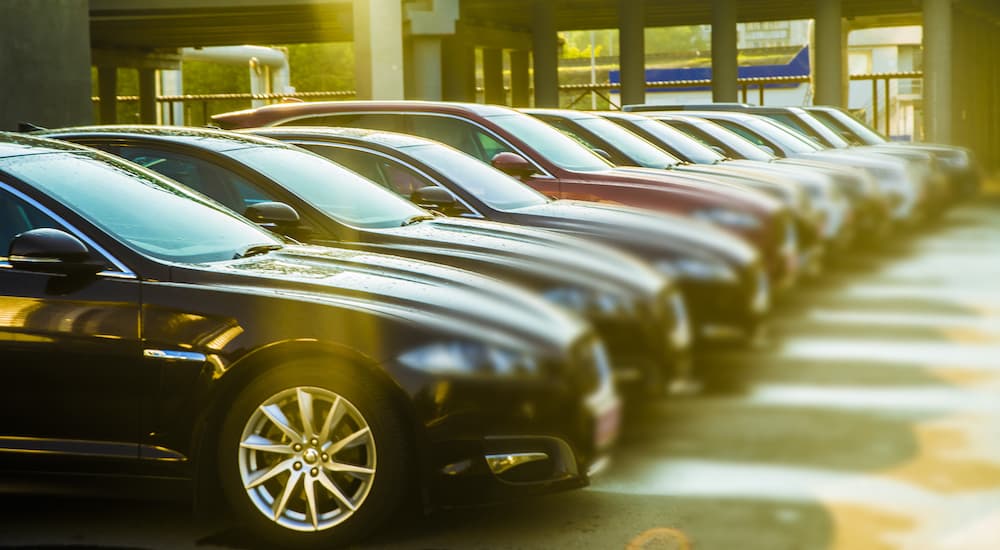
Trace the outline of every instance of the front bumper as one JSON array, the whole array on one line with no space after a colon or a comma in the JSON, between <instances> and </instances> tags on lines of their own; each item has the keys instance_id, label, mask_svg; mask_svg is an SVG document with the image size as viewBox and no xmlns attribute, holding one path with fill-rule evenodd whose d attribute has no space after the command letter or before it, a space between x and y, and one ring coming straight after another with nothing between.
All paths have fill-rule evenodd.
<instances>
[{"instance_id":1,"label":"front bumper","mask_svg":"<svg viewBox=\"0 0 1000 550\"><path fill-rule=\"evenodd\" d=\"M752 339L770 311L773 293L768 273L759 268L747 271L739 282L729 283L712 283L700 281L682 281L690 311L697 343L701 345L714 342L735 341L746 341Z\"/></svg>"}]
</instances>

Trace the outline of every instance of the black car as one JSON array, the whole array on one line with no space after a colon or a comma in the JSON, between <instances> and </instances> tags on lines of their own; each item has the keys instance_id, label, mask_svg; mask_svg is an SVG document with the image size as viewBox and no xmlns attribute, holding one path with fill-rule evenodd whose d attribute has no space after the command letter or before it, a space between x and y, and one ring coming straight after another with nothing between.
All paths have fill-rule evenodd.
<instances>
[{"instance_id":1,"label":"black car","mask_svg":"<svg viewBox=\"0 0 1000 550\"><path fill-rule=\"evenodd\" d=\"M351 541L379 525L411 493L423 492L439 502L474 501L584 486L589 468L616 433L618 407L602 347L586 325L524 292L467 273L390 257L379 267L373 254L293 245L153 172L93 150L37 138L0 134L0 241L0 350L5 396L0 402L0 474L20 482L75 487L110 486L112 477L196 485L199 495L219 490L238 520L279 546L316 546Z\"/></svg>"},{"instance_id":2,"label":"black car","mask_svg":"<svg viewBox=\"0 0 1000 550\"><path fill-rule=\"evenodd\" d=\"M82 128L53 131L45 135L102 149L162 173L210 197L237 212L247 212L254 220L273 225L281 232L303 242L399 255L457 267L494 277L532 290L549 300L583 315L593 324L609 349L616 378L630 386L660 392L675 367L686 363L690 344L685 313L676 306L681 294L672 281L639 260L609 248L549 232L484 221L436 216L357 174L308 151L267 138L204 129L131 126ZM260 213L259 204L273 202L285 203L295 209L291 216Z\"/></svg>"},{"instance_id":3,"label":"black car","mask_svg":"<svg viewBox=\"0 0 1000 550\"><path fill-rule=\"evenodd\" d=\"M317 153L347 167L421 206L455 216L466 216L561 232L620 248L638 256L679 281L698 340L745 339L753 335L770 310L771 288L756 251L742 240L712 226L686 218L615 205L550 199L523 183L462 152L441 143L409 135L363 129L280 126L250 130L254 134L279 139Z\"/></svg>"}]
</instances>

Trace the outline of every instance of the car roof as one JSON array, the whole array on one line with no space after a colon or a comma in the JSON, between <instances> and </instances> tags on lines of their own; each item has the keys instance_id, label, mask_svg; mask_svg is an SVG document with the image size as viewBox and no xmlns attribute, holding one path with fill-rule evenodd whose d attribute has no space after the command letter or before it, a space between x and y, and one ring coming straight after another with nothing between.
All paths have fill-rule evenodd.
<instances>
[{"instance_id":1,"label":"car roof","mask_svg":"<svg viewBox=\"0 0 1000 550\"><path fill-rule=\"evenodd\" d=\"M545 115L573 120L581 120L585 119L600 118L595 114L582 111L578 111L565 109L543 108L524 108L518 110L527 114L536 115Z\"/></svg>"},{"instance_id":2,"label":"car roof","mask_svg":"<svg viewBox=\"0 0 1000 550\"><path fill-rule=\"evenodd\" d=\"M211 117L215 120L224 121L228 118L237 118L242 115L264 115L271 119L278 120L304 116L328 114L343 112L356 112L372 110L379 111L393 111L458 113L473 114L480 116L486 116L511 113L512 109L501 106L472 103L405 100L382 101L376 100L356 101L297 102L268 105L258 108L219 114Z\"/></svg>"},{"instance_id":3,"label":"car roof","mask_svg":"<svg viewBox=\"0 0 1000 550\"><path fill-rule=\"evenodd\" d=\"M36 154L72 152L77 153L90 150L78 145L27 134L8 132L0 132L0 158L8 158Z\"/></svg>"},{"instance_id":4,"label":"car roof","mask_svg":"<svg viewBox=\"0 0 1000 550\"><path fill-rule=\"evenodd\" d=\"M435 141L411 135L372 129L340 127L296 126L277 126L240 130L239 132L262 136L292 136L307 139L311 138L320 140L329 139L346 142L367 143L386 146L393 149L418 145L437 144Z\"/></svg>"},{"instance_id":5,"label":"car roof","mask_svg":"<svg viewBox=\"0 0 1000 550\"><path fill-rule=\"evenodd\" d=\"M214 129L172 126L132 125L105 125L103 126L89 126L73 127L42 131L37 135L56 137L64 136L85 137L116 137L125 138L139 136L147 137L157 141L179 143L217 152L221 152L258 146L287 146L279 142L261 137Z\"/></svg>"},{"instance_id":6,"label":"car roof","mask_svg":"<svg viewBox=\"0 0 1000 550\"><path fill-rule=\"evenodd\" d=\"M613 111L599 111L601 112L592 111L591 114L607 118L613 118L625 120L647 120L651 117L640 114L637 114L633 112Z\"/></svg>"}]
</instances>

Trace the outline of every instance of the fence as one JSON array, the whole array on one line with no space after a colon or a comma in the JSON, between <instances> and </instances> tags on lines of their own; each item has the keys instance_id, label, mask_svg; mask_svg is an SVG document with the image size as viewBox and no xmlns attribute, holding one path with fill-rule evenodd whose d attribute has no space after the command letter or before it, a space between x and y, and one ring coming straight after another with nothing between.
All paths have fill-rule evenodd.
<instances>
[{"instance_id":1,"label":"fence","mask_svg":"<svg viewBox=\"0 0 1000 550\"><path fill-rule=\"evenodd\" d=\"M255 101L269 103L275 103L289 98L307 100L334 99L346 99L356 97L355 91L326 91L322 92L300 92L284 94L261 94L239 93L176 95L157 97L161 122L165 124L180 124L198 126L207 124L214 113L240 108L238 101L245 108ZM889 134L892 96L890 82L894 80L922 79L922 72L898 72L849 75L852 81L871 80L873 125L876 129L880 129L879 116L881 112L884 116L884 131ZM736 82L743 102L747 102L750 93L757 93L758 104L765 105L765 91L768 85L797 84L810 83L810 78L806 76L788 77L741 78ZM575 108L581 100L595 93L614 108L615 102L610 99L608 92L621 88L619 83L604 82L595 84L565 84L560 86L560 91L569 94L572 99L562 107ZM685 80L681 81L655 81L646 83L647 88L674 88L711 87L712 80ZM118 96L117 100L121 104L139 103L139 96ZM183 105L183 120L177 120L177 105ZM879 87L881 82L885 91L881 94L884 106L879 106ZM221 103L226 104L226 108L216 110L210 107ZM94 106L99 105L99 98L93 97Z\"/></svg>"}]
</instances>

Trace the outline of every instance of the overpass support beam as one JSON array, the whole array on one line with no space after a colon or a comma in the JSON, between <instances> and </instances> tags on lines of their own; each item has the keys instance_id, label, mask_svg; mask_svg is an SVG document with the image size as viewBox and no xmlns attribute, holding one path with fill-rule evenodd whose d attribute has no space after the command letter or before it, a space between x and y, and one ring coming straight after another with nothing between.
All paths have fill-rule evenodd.
<instances>
[{"instance_id":1,"label":"overpass support beam","mask_svg":"<svg viewBox=\"0 0 1000 550\"><path fill-rule=\"evenodd\" d=\"M413 97L420 100L439 101L443 99L442 76L442 39L437 36L413 36L410 41L411 46L412 66Z\"/></svg>"},{"instance_id":2,"label":"overpass support beam","mask_svg":"<svg viewBox=\"0 0 1000 550\"><path fill-rule=\"evenodd\" d=\"M530 52L526 50L515 50L510 52L510 69L511 105L515 107L529 107L531 104L530 87Z\"/></svg>"},{"instance_id":3,"label":"overpass support beam","mask_svg":"<svg viewBox=\"0 0 1000 550\"><path fill-rule=\"evenodd\" d=\"M19 122L28 122L48 127L58 127L92 123L94 118L91 100L91 63L89 5L88 0L52 0L45 2L30 0L3 0L0 14L0 73L7 81L0 95L0 130L16 130Z\"/></svg>"},{"instance_id":4,"label":"overpass support beam","mask_svg":"<svg viewBox=\"0 0 1000 550\"><path fill-rule=\"evenodd\" d=\"M100 112L99 120L101 124L113 124L117 123L117 68L113 66L100 66L98 69L98 84L100 104Z\"/></svg>"},{"instance_id":5,"label":"overpass support beam","mask_svg":"<svg viewBox=\"0 0 1000 550\"><path fill-rule=\"evenodd\" d=\"M645 0L619 0L618 8L619 24L619 50L620 54L621 98L622 105L640 104L645 102L646 91L644 31L645 27Z\"/></svg>"},{"instance_id":6,"label":"overpass support beam","mask_svg":"<svg viewBox=\"0 0 1000 550\"><path fill-rule=\"evenodd\" d=\"M953 46L952 29L952 0L923 0L924 82L924 110L926 119L925 126L927 140L932 142L949 143L952 138L952 82L951 51Z\"/></svg>"},{"instance_id":7,"label":"overpass support beam","mask_svg":"<svg viewBox=\"0 0 1000 550\"><path fill-rule=\"evenodd\" d=\"M151 68L140 68L138 72L139 96L139 113L140 123L145 124L157 124L157 103L156 70Z\"/></svg>"},{"instance_id":8,"label":"overpass support beam","mask_svg":"<svg viewBox=\"0 0 1000 550\"><path fill-rule=\"evenodd\" d=\"M533 14L533 51L534 69L535 107L559 107L558 50L558 40L554 6L553 2L546 0L536 0L532 6Z\"/></svg>"},{"instance_id":9,"label":"overpass support beam","mask_svg":"<svg viewBox=\"0 0 1000 550\"><path fill-rule=\"evenodd\" d=\"M712 56L712 94L714 102L737 102L737 80L738 76L737 45L737 10L735 0L712 0L712 28L711 32Z\"/></svg>"},{"instance_id":10,"label":"overpass support beam","mask_svg":"<svg viewBox=\"0 0 1000 550\"><path fill-rule=\"evenodd\" d=\"M844 104L843 92L845 47L842 20L842 9L841 0L816 0L815 13L815 24L814 55L815 63L814 74L815 104L840 106Z\"/></svg>"},{"instance_id":11,"label":"overpass support beam","mask_svg":"<svg viewBox=\"0 0 1000 550\"><path fill-rule=\"evenodd\" d=\"M358 99L403 99L404 93L402 22L402 6L400 0L353 0L354 9L353 16L356 87Z\"/></svg>"},{"instance_id":12,"label":"overpass support beam","mask_svg":"<svg viewBox=\"0 0 1000 550\"><path fill-rule=\"evenodd\" d=\"M474 102L476 100L475 79L476 63L474 46L463 41L458 35L445 39L442 44L443 54L443 94L446 101Z\"/></svg>"},{"instance_id":13,"label":"overpass support beam","mask_svg":"<svg viewBox=\"0 0 1000 550\"><path fill-rule=\"evenodd\" d=\"M501 105L506 104L506 91L504 87L503 66L503 50L498 48L484 48L482 56L483 62L484 99L486 104L494 104Z\"/></svg>"}]
</instances>

